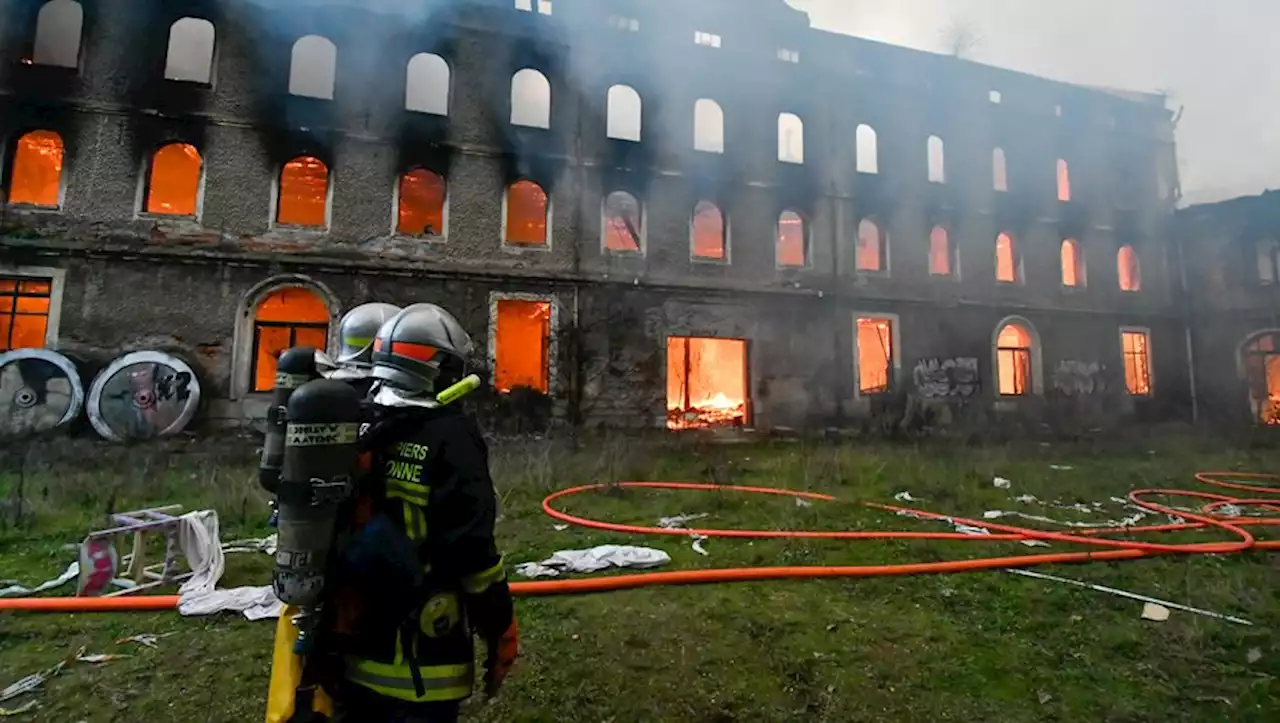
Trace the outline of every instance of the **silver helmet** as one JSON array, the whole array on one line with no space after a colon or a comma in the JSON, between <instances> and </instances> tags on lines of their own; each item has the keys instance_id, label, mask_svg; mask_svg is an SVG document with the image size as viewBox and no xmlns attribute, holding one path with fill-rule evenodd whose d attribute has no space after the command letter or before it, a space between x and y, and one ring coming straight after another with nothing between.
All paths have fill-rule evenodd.
<instances>
[{"instance_id":1,"label":"silver helmet","mask_svg":"<svg viewBox=\"0 0 1280 723\"><path fill-rule=\"evenodd\" d=\"M371 364L374 339L381 326L401 311L400 307L386 303L374 302L364 304L356 307L343 316L339 324L339 347L336 361L340 365L367 369Z\"/></svg>"},{"instance_id":2,"label":"silver helmet","mask_svg":"<svg viewBox=\"0 0 1280 723\"><path fill-rule=\"evenodd\" d=\"M474 345L471 338L451 314L437 305L424 303L408 306L381 326L374 341L372 356L372 376L380 381L382 389L389 389L401 396L429 395L446 357L451 357L463 364L473 351Z\"/></svg>"}]
</instances>

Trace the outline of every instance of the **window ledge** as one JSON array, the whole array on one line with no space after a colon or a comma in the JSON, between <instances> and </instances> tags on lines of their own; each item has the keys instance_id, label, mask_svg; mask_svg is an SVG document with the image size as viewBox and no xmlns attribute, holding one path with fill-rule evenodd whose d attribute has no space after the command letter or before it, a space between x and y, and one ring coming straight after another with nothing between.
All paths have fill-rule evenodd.
<instances>
[{"instance_id":1,"label":"window ledge","mask_svg":"<svg viewBox=\"0 0 1280 723\"><path fill-rule=\"evenodd\" d=\"M690 262L696 264L700 264L720 266L729 266L731 262L728 258L719 259L715 258L699 257L691 257Z\"/></svg>"},{"instance_id":2,"label":"window ledge","mask_svg":"<svg viewBox=\"0 0 1280 723\"><path fill-rule=\"evenodd\" d=\"M287 225L273 224L268 233L280 236L295 237L320 237L328 235L330 231L328 227L322 227Z\"/></svg>"},{"instance_id":3,"label":"window ledge","mask_svg":"<svg viewBox=\"0 0 1280 723\"><path fill-rule=\"evenodd\" d=\"M418 235L410 235L397 233L392 235L391 240L400 243L424 243L436 245L442 245L447 243L447 235L428 234Z\"/></svg>"},{"instance_id":4,"label":"window ledge","mask_svg":"<svg viewBox=\"0 0 1280 723\"><path fill-rule=\"evenodd\" d=\"M23 203L8 203L7 206L15 212L54 215L63 213L63 208L60 206L46 206Z\"/></svg>"},{"instance_id":5,"label":"window ledge","mask_svg":"<svg viewBox=\"0 0 1280 723\"><path fill-rule=\"evenodd\" d=\"M530 253L549 253L551 250L551 245L548 241L541 244L527 243L515 243L504 240L501 245L505 252L517 254Z\"/></svg>"}]
</instances>

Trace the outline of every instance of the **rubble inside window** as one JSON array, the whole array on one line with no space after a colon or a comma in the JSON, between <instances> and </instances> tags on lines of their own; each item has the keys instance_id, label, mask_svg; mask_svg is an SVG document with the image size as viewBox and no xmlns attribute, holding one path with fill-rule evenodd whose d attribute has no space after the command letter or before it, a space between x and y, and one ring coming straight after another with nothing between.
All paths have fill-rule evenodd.
<instances>
[{"instance_id":1,"label":"rubble inside window","mask_svg":"<svg viewBox=\"0 0 1280 723\"><path fill-rule=\"evenodd\" d=\"M517 388L524 387L548 394L550 376L549 359L551 328L551 302L544 300L499 299L497 303L494 350L494 385L499 392L508 393Z\"/></svg>"},{"instance_id":2,"label":"rubble inside window","mask_svg":"<svg viewBox=\"0 0 1280 723\"><path fill-rule=\"evenodd\" d=\"M627 192L616 191L609 194L605 199L603 212L605 249L612 252L642 252L642 227L643 219L640 205L636 198Z\"/></svg>"},{"instance_id":3,"label":"rubble inside window","mask_svg":"<svg viewBox=\"0 0 1280 723\"><path fill-rule=\"evenodd\" d=\"M446 195L446 183L442 177L426 169L419 168L401 175L398 194L397 233L406 236L442 236L444 232L444 211Z\"/></svg>"},{"instance_id":4,"label":"rubble inside window","mask_svg":"<svg viewBox=\"0 0 1280 723\"><path fill-rule=\"evenodd\" d=\"M733 339L672 336L667 341L667 427L674 430L745 426L747 422L747 345L745 340Z\"/></svg>"},{"instance_id":5,"label":"rubble inside window","mask_svg":"<svg viewBox=\"0 0 1280 723\"><path fill-rule=\"evenodd\" d=\"M328 167L316 157L302 156L290 161L284 165L280 178L277 215L277 223L282 225L308 227L327 227L328 179Z\"/></svg>"},{"instance_id":6,"label":"rubble inside window","mask_svg":"<svg viewBox=\"0 0 1280 723\"><path fill-rule=\"evenodd\" d=\"M777 228L776 251L776 257L777 265L781 267L803 267L807 265L807 235L804 218L796 212L791 210L786 210L780 215Z\"/></svg>"},{"instance_id":7,"label":"rubble inside window","mask_svg":"<svg viewBox=\"0 0 1280 723\"><path fill-rule=\"evenodd\" d=\"M51 303L52 280L15 276L0 276L0 352L26 348L44 348L46 341Z\"/></svg>"},{"instance_id":8,"label":"rubble inside window","mask_svg":"<svg viewBox=\"0 0 1280 723\"><path fill-rule=\"evenodd\" d=\"M536 246L546 245L549 207L548 196L538 184L528 180L521 180L511 185L507 191L506 203L505 240L510 244Z\"/></svg>"},{"instance_id":9,"label":"rubble inside window","mask_svg":"<svg viewBox=\"0 0 1280 723\"><path fill-rule=\"evenodd\" d=\"M300 287L285 287L274 290L262 300L255 311L252 367L251 372L251 392L267 392L274 388L277 360L281 353L295 346L308 346L322 351L327 349L330 314L325 302L314 292Z\"/></svg>"},{"instance_id":10,"label":"rubble inside window","mask_svg":"<svg viewBox=\"0 0 1280 723\"><path fill-rule=\"evenodd\" d=\"M705 201L699 201L695 207L692 219L692 254L695 259L708 260L726 260L727 255L726 230L723 214L715 204Z\"/></svg>"},{"instance_id":11,"label":"rubble inside window","mask_svg":"<svg viewBox=\"0 0 1280 723\"><path fill-rule=\"evenodd\" d=\"M857 358L858 386L860 394L875 394L889 391L892 375L893 356L892 333L892 319L879 317L858 318L856 322L857 336Z\"/></svg>"},{"instance_id":12,"label":"rubble inside window","mask_svg":"<svg viewBox=\"0 0 1280 723\"><path fill-rule=\"evenodd\" d=\"M173 143L160 148L152 157L150 173L148 177L145 209L147 213L161 215L195 216L197 212L202 160L196 147L183 143Z\"/></svg>"}]
</instances>

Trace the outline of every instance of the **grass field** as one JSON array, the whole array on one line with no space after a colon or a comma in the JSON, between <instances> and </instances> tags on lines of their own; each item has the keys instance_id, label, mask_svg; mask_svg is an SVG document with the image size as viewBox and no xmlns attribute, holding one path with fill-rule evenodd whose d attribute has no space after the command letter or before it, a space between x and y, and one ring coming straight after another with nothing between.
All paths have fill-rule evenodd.
<instances>
[{"instance_id":1,"label":"grass field","mask_svg":"<svg viewBox=\"0 0 1280 723\"><path fill-rule=\"evenodd\" d=\"M1141 602L1002 572L849 580L769 582L639 590L587 596L519 600L524 655L500 700L468 704L470 719L482 721L1036 721L1280 721L1280 567L1273 553L1044 567L1039 570L1251 619L1252 628L1177 611L1165 622L1140 620ZM612 542L655 546L672 554L671 569L769 565L874 564L1036 552L1016 543L709 540L703 557L686 540L555 529L538 505L554 489L592 481L654 479L769 485L831 493L846 501L891 501L896 492L909 491L924 509L975 517L994 508L1067 519L1089 516L1011 499L1026 494L1065 503L1106 501L1138 487L1199 488L1191 474L1198 469L1280 470L1280 450L1237 448L1178 429L1141 439L976 446L937 442L912 444L869 441L708 444L685 440L628 438L494 443L493 470L503 505L499 536L511 563L542 559L554 551ZM34 697L41 705L14 721L261 721L274 625L234 617L182 618L175 613L72 615L0 614L0 688L78 651L131 653L132 657L100 665L71 665ZM83 442L5 450L0 478L3 517L13 520L19 483L24 491L23 521L0 529L0 576L34 584L63 570L75 554L65 547L105 521L106 512L172 502L218 509L225 539L266 534L264 496L255 488L253 444L231 440L117 448ZM905 519L845 502L799 506L792 500L730 493L615 490L565 500L567 511L602 519L651 525L661 516L706 512L708 527L946 530L935 523ZM264 555L231 555L223 586L267 584L271 559ZM113 642L138 633L167 634L154 649ZM1012 481L1008 490L992 486L995 475ZM1123 516L1109 501L1103 514Z\"/></svg>"}]
</instances>

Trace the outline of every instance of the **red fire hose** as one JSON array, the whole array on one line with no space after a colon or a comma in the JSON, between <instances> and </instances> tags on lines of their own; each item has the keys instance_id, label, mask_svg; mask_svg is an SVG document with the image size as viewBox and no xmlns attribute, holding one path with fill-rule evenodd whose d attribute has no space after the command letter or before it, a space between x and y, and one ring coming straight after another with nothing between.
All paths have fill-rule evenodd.
<instances>
[{"instance_id":1,"label":"red fire hose","mask_svg":"<svg viewBox=\"0 0 1280 723\"><path fill-rule=\"evenodd\" d=\"M830 495L773 488L669 482L624 482L578 486L553 493L544 499L542 509L553 518L582 527L626 533L765 539L777 538L862 540L917 539L983 541L1047 540L1104 548L1096 550L887 565L762 567L694 570L633 574L580 579L511 583L514 596L542 596L612 591L649 586L768 580L883 576L962 572L1061 563L1125 560L1168 554L1225 554L1253 550L1280 550L1280 540L1258 540L1245 528L1280 525L1280 517L1215 514L1221 507L1252 508L1280 514L1280 497L1238 497L1190 490L1146 489L1131 491L1127 498L1139 508L1188 520L1180 523L1062 533L1006 525L881 504L865 503L869 507L928 519L941 520L991 530L994 534L976 535L954 532L880 531L778 531L718 529L673 529L606 522L571 515L554 508L552 503L564 497L611 487L742 492L785 496L827 502L838 501ZM0 610L21 610L75 612L173 609L179 604L177 595L102 598L29 598L0 600ZM1105 535L1185 531L1211 527L1230 533L1236 540L1187 544L1168 544L1111 539ZM1195 478L1204 484L1262 495L1280 495L1280 486L1248 484L1233 480L1280 481L1280 475L1222 472L1199 472ZM1179 510L1144 499L1152 495L1188 497L1206 501L1197 513Z\"/></svg>"}]
</instances>

